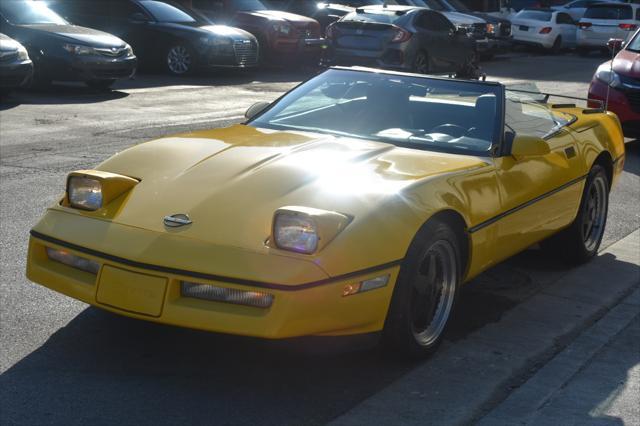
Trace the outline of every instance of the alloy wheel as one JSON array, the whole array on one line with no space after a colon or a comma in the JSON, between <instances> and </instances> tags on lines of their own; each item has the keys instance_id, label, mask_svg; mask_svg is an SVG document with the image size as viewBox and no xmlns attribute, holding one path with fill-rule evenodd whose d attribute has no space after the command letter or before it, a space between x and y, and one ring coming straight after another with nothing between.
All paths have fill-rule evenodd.
<instances>
[{"instance_id":1,"label":"alloy wheel","mask_svg":"<svg viewBox=\"0 0 640 426\"><path fill-rule=\"evenodd\" d=\"M167 57L167 65L170 71L175 74L183 74L189 72L191 67L192 59L191 55L189 51L186 47L181 45L173 46L168 52Z\"/></svg>"},{"instance_id":2,"label":"alloy wheel","mask_svg":"<svg viewBox=\"0 0 640 426\"><path fill-rule=\"evenodd\" d=\"M428 346L433 344L441 335L448 321L455 297L456 290L457 270L455 250L451 243L445 240L437 240L429 249L425 255L420 271L413 284L410 308L410 320L414 337L421 346Z\"/></svg>"},{"instance_id":3,"label":"alloy wheel","mask_svg":"<svg viewBox=\"0 0 640 426\"><path fill-rule=\"evenodd\" d=\"M607 185L604 179L600 176L596 176L588 190L586 202L584 206L582 225L582 235L585 248L589 251L593 251L601 239L603 233L606 218L607 200Z\"/></svg>"}]
</instances>

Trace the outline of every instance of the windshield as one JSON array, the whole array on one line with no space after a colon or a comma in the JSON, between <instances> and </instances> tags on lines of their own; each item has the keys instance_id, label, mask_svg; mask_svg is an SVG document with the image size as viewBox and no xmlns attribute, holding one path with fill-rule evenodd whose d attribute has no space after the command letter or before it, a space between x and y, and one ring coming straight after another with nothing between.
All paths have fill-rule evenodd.
<instances>
[{"instance_id":1,"label":"windshield","mask_svg":"<svg viewBox=\"0 0 640 426\"><path fill-rule=\"evenodd\" d=\"M524 19L540 21L546 22L551 21L552 16L552 12L544 11L525 10L517 13L515 16L516 19Z\"/></svg>"},{"instance_id":2,"label":"windshield","mask_svg":"<svg viewBox=\"0 0 640 426\"><path fill-rule=\"evenodd\" d=\"M11 23L15 25L51 24L55 24L64 25L69 24L65 20L46 6L43 2L36 1L1 0L0 3L0 13Z\"/></svg>"},{"instance_id":3,"label":"windshield","mask_svg":"<svg viewBox=\"0 0 640 426\"><path fill-rule=\"evenodd\" d=\"M269 9L259 0L233 0L229 2L231 10L238 11L244 11L265 10Z\"/></svg>"},{"instance_id":4,"label":"windshield","mask_svg":"<svg viewBox=\"0 0 640 426\"><path fill-rule=\"evenodd\" d=\"M502 96L502 86L448 79L425 78L361 71L331 69L299 86L248 124L255 127L294 131L306 131L355 138L380 141L400 146L423 150L488 156L502 118L499 100Z\"/></svg>"},{"instance_id":5,"label":"windshield","mask_svg":"<svg viewBox=\"0 0 640 426\"><path fill-rule=\"evenodd\" d=\"M624 5L595 5L597 6L592 6L587 9L584 15L584 18L601 19L610 20L633 19L632 7Z\"/></svg>"},{"instance_id":6,"label":"windshield","mask_svg":"<svg viewBox=\"0 0 640 426\"><path fill-rule=\"evenodd\" d=\"M627 50L635 52L640 52L640 31L637 31L627 46L626 49Z\"/></svg>"},{"instance_id":7,"label":"windshield","mask_svg":"<svg viewBox=\"0 0 640 426\"><path fill-rule=\"evenodd\" d=\"M387 12L380 10L368 10L364 13L352 12L346 15L340 22L350 21L379 23L392 24L401 19L404 19L404 15L398 15L393 12Z\"/></svg>"},{"instance_id":8,"label":"windshield","mask_svg":"<svg viewBox=\"0 0 640 426\"><path fill-rule=\"evenodd\" d=\"M144 0L139 3L153 16L153 18L158 22L183 23L191 23L198 22L196 18L188 13L169 4L163 2L152 0Z\"/></svg>"}]
</instances>

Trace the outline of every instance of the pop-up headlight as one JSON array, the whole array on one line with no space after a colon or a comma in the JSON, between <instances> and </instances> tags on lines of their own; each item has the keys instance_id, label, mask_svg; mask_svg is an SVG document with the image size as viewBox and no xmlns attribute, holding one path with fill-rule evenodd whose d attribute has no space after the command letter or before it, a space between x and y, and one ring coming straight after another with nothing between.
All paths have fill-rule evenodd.
<instances>
[{"instance_id":1,"label":"pop-up headlight","mask_svg":"<svg viewBox=\"0 0 640 426\"><path fill-rule=\"evenodd\" d=\"M138 183L138 180L129 177L107 172L94 170L75 171L68 175L67 184L67 200L69 205L75 208L94 211L99 209L106 205L111 201L132 188Z\"/></svg>"}]
</instances>

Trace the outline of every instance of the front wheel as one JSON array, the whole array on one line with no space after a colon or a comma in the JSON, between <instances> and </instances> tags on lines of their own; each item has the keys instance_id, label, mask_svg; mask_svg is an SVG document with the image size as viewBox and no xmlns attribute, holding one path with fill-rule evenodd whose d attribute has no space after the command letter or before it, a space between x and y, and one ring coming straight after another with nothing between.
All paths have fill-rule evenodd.
<instances>
[{"instance_id":1,"label":"front wheel","mask_svg":"<svg viewBox=\"0 0 640 426\"><path fill-rule=\"evenodd\" d=\"M559 35L554 41L553 45L551 46L550 51L552 54L556 54L560 53L562 46L562 39Z\"/></svg>"},{"instance_id":2,"label":"front wheel","mask_svg":"<svg viewBox=\"0 0 640 426\"><path fill-rule=\"evenodd\" d=\"M165 61L167 71L171 74L176 76L189 74L193 72L196 66L196 55L190 47L181 43L171 46L167 51Z\"/></svg>"},{"instance_id":3,"label":"front wheel","mask_svg":"<svg viewBox=\"0 0 640 426\"><path fill-rule=\"evenodd\" d=\"M580 205L577 215L574 221L569 227L545 241L541 244L544 249L550 252L555 256L559 256L571 264L581 264L586 262L596 255L601 243L604 233L608 211L609 184L606 172L602 166L594 165L587 178Z\"/></svg>"},{"instance_id":4,"label":"front wheel","mask_svg":"<svg viewBox=\"0 0 640 426\"><path fill-rule=\"evenodd\" d=\"M462 268L459 243L456 235L449 225L438 220L433 220L424 226L414 239L403 263L393 294L382 337L384 348L388 353L414 358L426 356L433 352L440 343L453 309L457 297Z\"/></svg>"}]
</instances>

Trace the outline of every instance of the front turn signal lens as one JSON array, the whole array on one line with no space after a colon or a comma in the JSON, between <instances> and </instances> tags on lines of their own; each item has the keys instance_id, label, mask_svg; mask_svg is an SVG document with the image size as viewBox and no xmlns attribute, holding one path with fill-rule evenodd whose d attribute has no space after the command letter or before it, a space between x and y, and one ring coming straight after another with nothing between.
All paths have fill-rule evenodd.
<instances>
[{"instance_id":1,"label":"front turn signal lens","mask_svg":"<svg viewBox=\"0 0 640 426\"><path fill-rule=\"evenodd\" d=\"M55 249L50 247L46 247L46 252L49 259L66 265L89 273L97 275L100 268L100 264L94 261L73 254L65 250Z\"/></svg>"},{"instance_id":2,"label":"front turn signal lens","mask_svg":"<svg viewBox=\"0 0 640 426\"><path fill-rule=\"evenodd\" d=\"M389 274L381 276L366 280L356 283L352 283L346 284L343 288L342 295L344 297L380 288L384 287L388 284L389 278Z\"/></svg>"}]
</instances>

